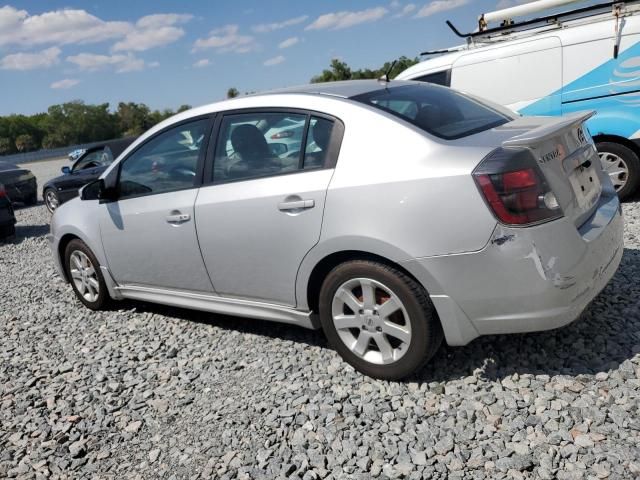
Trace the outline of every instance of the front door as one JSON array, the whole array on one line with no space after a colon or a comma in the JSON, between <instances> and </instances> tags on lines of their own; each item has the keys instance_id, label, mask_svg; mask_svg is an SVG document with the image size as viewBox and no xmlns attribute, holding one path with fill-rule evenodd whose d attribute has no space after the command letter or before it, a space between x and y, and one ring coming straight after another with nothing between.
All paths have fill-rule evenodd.
<instances>
[{"instance_id":1,"label":"front door","mask_svg":"<svg viewBox=\"0 0 640 480\"><path fill-rule=\"evenodd\" d=\"M326 194L338 153L342 129L334 127L339 121L298 113L254 112L224 116L219 129L214 158L213 184L201 189L195 207L196 225L204 260L217 293L224 296L295 306L295 282L298 269L305 255L319 241ZM297 135L296 128L305 133Z\"/></svg>"},{"instance_id":2,"label":"front door","mask_svg":"<svg viewBox=\"0 0 640 480\"><path fill-rule=\"evenodd\" d=\"M102 204L100 210L101 235L109 268L115 280L121 285L132 285L206 292L212 292L213 288L203 263L198 244L195 227L194 206L198 191L198 171L201 159L203 139L207 133L209 119L205 118L178 125L156 135L140 146L119 164L118 201Z\"/></svg>"}]
</instances>

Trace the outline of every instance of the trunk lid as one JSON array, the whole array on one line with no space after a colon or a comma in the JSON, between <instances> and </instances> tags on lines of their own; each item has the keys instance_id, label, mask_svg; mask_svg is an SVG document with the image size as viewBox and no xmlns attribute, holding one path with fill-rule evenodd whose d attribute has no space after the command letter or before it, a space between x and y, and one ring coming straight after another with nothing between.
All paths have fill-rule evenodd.
<instances>
[{"instance_id":1,"label":"trunk lid","mask_svg":"<svg viewBox=\"0 0 640 480\"><path fill-rule=\"evenodd\" d=\"M604 178L598 154L593 141L583 123L593 116L595 112L587 112L564 117L545 118L539 126L504 140L501 145L505 148L526 148L532 153L548 183L555 195L566 217L572 220L576 227L580 227L595 211L602 191L602 182Z\"/></svg>"},{"instance_id":2,"label":"trunk lid","mask_svg":"<svg viewBox=\"0 0 640 480\"><path fill-rule=\"evenodd\" d=\"M603 183L609 181L607 176L603 173L597 150L584 124L595 112L584 112L562 117L519 117L508 123L458 141L460 145L493 148L500 146L506 149L525 149L531 152L544 178L556 197L565 217L579 227L595 212L601 194Z\"/></svg>"}]
</instances>

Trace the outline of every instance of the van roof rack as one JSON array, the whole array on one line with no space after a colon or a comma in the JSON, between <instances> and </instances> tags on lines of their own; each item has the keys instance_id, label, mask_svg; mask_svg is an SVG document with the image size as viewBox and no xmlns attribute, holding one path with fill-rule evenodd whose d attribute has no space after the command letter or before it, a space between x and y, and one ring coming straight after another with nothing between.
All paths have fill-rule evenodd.
<instances>
[{"instance_id":1,"label":"van roof rack","mask_svg":"<svg viewBox=\"0 0 640 480\"><path fill-rule=\"evenodd\" d=\"M600 11L607 8L612 8L618 5L636 2L638 0L618 0L565 11L554 14L518 22L512 22L505 21L502 25L492 28L486 28L486 23L484 23L483 16L480 17L480 28L478 31L462 34L448 19L446 22L455 35L462 38L468 38L487 37L494 33L508 32L517 28L531 26L532 29L539 24L546 24L555 23L562 18L578 16L582 18L601 13Z\"/></svg>"},{"instance_id":2,"label":"van roof rack","mask_svg":"<svg viewBox=\"0 0 640 480\"><path fill-rule=\"evenodd\" d=\"M435 50L431 50L423 52L422 52L418 55L423 56L436 55L440 54L451 53L461 51L465 49L464 47L454 47L454 48Z\"/></svg>"}]
</instances>

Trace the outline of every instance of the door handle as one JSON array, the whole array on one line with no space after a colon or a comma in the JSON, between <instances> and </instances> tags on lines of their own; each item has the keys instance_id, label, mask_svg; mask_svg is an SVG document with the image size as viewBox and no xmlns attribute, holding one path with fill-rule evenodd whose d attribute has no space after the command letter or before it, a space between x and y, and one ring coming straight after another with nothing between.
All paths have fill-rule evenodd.
<instances>
[{"instance_id":1,"label":"door handle","mask_svg":"<svg viewBox=\"0 0 640 480\"><path fill-rule=\"evenodd\" d=\"M286 211L299 210L313 208L315 205L315 201L312 199L308 200L300 200L288 201L282 202L278 204L278 209L281 211Z\"/></svg>"},{"instance_id":2,"label":"door handle","mask_svg":"<svg viewBox=\"0 0 640 480\"><path fill-rule=\"evenodd\" d=\"M175 213L177 214L172 214L167 216L166 219L167 222L173 224L178 224L186 222L190 220L191 216L189 214Z\"/></svg>"}]
</instances>

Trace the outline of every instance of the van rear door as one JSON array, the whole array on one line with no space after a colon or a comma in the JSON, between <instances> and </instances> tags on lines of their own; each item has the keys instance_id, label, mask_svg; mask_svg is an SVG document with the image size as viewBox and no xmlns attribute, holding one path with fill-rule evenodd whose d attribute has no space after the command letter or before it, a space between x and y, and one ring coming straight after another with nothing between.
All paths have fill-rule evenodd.
<instances>
[{"instance_id":1,"label":"van rear door","mask_svg":"<svg viewBox=\"0 0 640 480\"><path fill-rule=\"evenodd\" d=\"M456 89L477 95L518 111L532 104L536 104L536 112L526 112L531 115L559 115L561 110L562 68L562 47L559 37L547 37L540 39L505 43L496 47L473 51L460 57L454 62L451 77L451 86Z\"/></svg>"}]
</instances>

